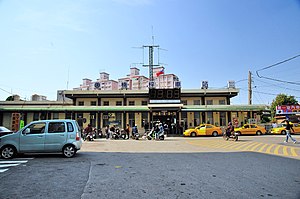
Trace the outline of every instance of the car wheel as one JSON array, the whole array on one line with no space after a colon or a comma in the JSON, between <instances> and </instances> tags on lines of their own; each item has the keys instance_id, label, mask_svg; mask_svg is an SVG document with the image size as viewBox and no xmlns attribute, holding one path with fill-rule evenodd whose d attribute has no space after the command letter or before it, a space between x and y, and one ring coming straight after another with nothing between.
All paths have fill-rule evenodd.
<instances>
[{"instance_id":1,"label":"car wheel","mask_svg":"<svg viewBox=\"0 0 300 199\"><path fill-rule=\"evenodd\" d=\"M218 136L218 132L214 131L212 134L213 137L217 137Z\"/></svg>"},{"instance_id":2,"label":"car wheel","mask_svg":"<svg viewBox=\"0 0 300 199\"><path fill-rule=\"evenodd\" d=\"M284 130L280 133L283 135L287 134L286 133L286 131Z\"/></svg>"},{"instance_id":3,"label":"car wheel","mask_svg":"<svg viewBox=\"0 0 300 199\"><path fill-rule=\"evenodd\" d=\"M262 135L262 132L261 131L257 131L256 134L257 135Z\"/></svg>"},{"instance_id":4,"label":"car wheel","mask_svg":"<svg viewBox=\"0 0 300 199\"><path fill-rule=\"evenodd\" d=\"M64 157L70 158L74 157L74 156L76 153L76 147L75 149L74 145L66 145L63 149L63 153Z\"/></svg>"},{"instance_id":5,"label":"car wheel","mask_svg":"<svg viewBox=\"0 0 300 199\"><path fill-rule=\"evenodd\" d=\"M196 137L196 133L194 132L192 132L191 135L191 137Z\"/></svg>"},{"instance_id":6,"label":"car wheel","mask_svg":"<svg viewBox=\"0 0 300 199\"><path fill-rule=\"evenodd\" d=\"M10 145L6 145L8 146L4 146L1 150L1 157L5 159L9 159L13 158L16 154L16 150L15 147L14 147Z\"/></svg>"}]
</instances>

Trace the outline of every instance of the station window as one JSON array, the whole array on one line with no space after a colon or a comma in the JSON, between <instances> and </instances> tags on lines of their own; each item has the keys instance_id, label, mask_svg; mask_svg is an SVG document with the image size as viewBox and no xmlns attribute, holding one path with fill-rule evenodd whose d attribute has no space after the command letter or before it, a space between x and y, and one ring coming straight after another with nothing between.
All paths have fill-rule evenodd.
<instances>
[{"instance_id":1,"label":"station window","mask_svg":"<svg viewBox=\"0 0 300 199\"><path fill-rule=\"evenodd\" d=\"M181 101L183 105L187 105L187 100L181 100Z\"/></svg>"},{"instance_id":2,"label":"station window","mask_svg":"<svg viewBox=\"0 0 300 199\"><path fill-rule=\"evenodd\" d=\"M115 113L115 120L119 125L118 124L119 128L122 124L122 113Z\"/></svg>"},{"instance_id":3,"label":"station window","mask_svg":"<svg viewBox=\"0 0 300 199\"><path fill-rule=\"evenodd\" d=\"M96 106L96 101L91 101L91 106Z\"/></svg>"},{"instance_id":4,"label":"station window","mask_svg":"<svg viewBox=\"0 0 300 199\"><path fill-rule=\"evenodd\" d=\"M195 127L200 125L200 112L194 112L194 125Z\"/></svg>"},{"instance_id":5,"label":"station window","mask_svg":"<svg viewBox=\"0 0 300 199\"><path fill-rule=\"evenodd\" d=\"M122 101L116 101L116 106L122 106Z\"/></svg>"},{"instance_id":6,"label":"station window","mask_svg":"<svg viewBox=\"0 0 300 199\"><path fill-rule=\"evenodd\" d=\"M41 112L40 116L40 120L46 120L46 116L47 114L45 112Z\"/></svg>"},{"instance_id":7,"label":"station window","mask_svg":"<svg viewBox=\"0 0 300 199\"><path fill-rule=\"evenodd\" d=\"M225 100L223 99L224 100L219 100L219 105L225 105Z\"/></svg>"},{"instance_id":8,"label":"station window","mask_svg":"<svg viewBox=\"0 0 300 199\"><path fill-rule=\"evenodd\" d=\"M226 126L226 112L220 112L220 126Z\"/></svg>"},{"instance_id":9,"label":"station window","mask_svg":"<svg viewBox=\"0 0 300 199\"><path fill-rule=\"evenodd\" d=\"M53 113L53 119L59 119L59 113Z\"/></svg>"},{"instance_id":10,"label":"station window","mask_svg":"<svg viewBox=\"0 0 300 199\"><path fill-rule=\"evenodd\" d=\"M213 100L206 100L206 105L213 105Z\"/></svg>"},{"instance_id":11,"label":"station window","mask_svg":"<svg viewBox=\"0 0 300 199\"><path fill-rule=\"evenodd\" d=\"M84 101L79 101L78 104L78 106L84 106Z\"/></svg>"},{"instance_id":12,"label":"station window","mask_svg":"<svg viewBox=\"0 0 300 199\"><path fill-rule=\"evenodd\" d=\"M207 122L205 123L210 124L214 124L213 116L213 112L207 112Z\"/></svg>"},{"instance_id":13,"label":"station window","mask_svg":"<svg viewBox=\"0 0 300 199\"><path fill-rule=\"evenodd\" d=\"M149 103L146 101L142 101L142 105L145 106Z\"/></svg>"},{"instance_id":14,"label":"station window","mask_svg":"<svg viewBox=\"0 0 300 199\"><path fill-rule=\"evenodd\" d=\"M71 113L65 113L65 119L71 119L72 116Z\"/></svg>"},{"instance_id":15,"label":"station window","mask_svg":"<svg viewBox=\"0 0 300 199\"><path fill-rule=\"evenodd\" d=\"M148 126L146 127L149 128L148 117L148 112L142 112L142 118L141 116L142 122L142 127Z\"/></svg>"},{"instance_id":16,"label":"station window","mask_svg":"<svg viewBox=\"0 0 300 199\"><path fill-rule=\"evenodd\" d=\"M109 106L109 101L103 101L103 106Z\"/></svg>"},{"instance_id":17,"label":"station window","mask_svg":"<svg viewBox=\"0 0 300 199\"><path fill-rule=\"evenodd\" d=\"M135 113L131 112L129 114L128 112L129 120L129 124L132 128L135 124Z\"/></svg>"},{"instance_id":18,"label":"station window","mask_svg":"<svg viewBox=\"0 0 300 199\"><path fill-rule=\"evenodd\" d=\"M194 105L200 105L200 100L194 100Z\"/></svg>"},{"instance_id":19,"label":"station window","mask_svg":"<svg viewBox=\"0 0 300 199\"><path fill-rule=\"evenodd\" d=\"M135 105L135 101L129 101L129 106L134 106Z\"/></svg>"},{"instance_id":20,"label":"station window","mask_svg":"<svg viewBox=\"0 0 300 199\"><path fill-rule=\"evenodd\" d=\"M33 121L35 121L39 120L39 113L38 112L34 112L33 117Z\"/></svg>"}]
</instances>

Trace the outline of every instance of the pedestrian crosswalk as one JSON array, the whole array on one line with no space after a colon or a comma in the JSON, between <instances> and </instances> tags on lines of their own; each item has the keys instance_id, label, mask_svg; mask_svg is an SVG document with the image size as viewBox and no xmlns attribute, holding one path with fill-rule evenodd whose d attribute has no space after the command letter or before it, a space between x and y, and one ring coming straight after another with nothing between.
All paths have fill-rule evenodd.
<instances>
[{"instance_id":1,"label":"pedestrian crosswalk","mask_svg":"<svg viewBox=\"0 0 300 199\"><path fill-rule=\"evenodd\" d=\"M1 173L5 172L9 170L9 168L17 166L23 164L25 165L30 159L34 159L32 158L16 158L18 159L8 160L0 160L0 173Z\"/></svg>"},{"instance_id":2,"label":"pedestrian crosswalk","mask_svg":"<svg viewBox=\"0 0 300 199\"><path fill-rule=\"evenodd\" d=\"M189 144L196 146L210 148L218 149L222 149L238 151L247 151L263 153L275 155L285 156L292 157L300 157L300 148L293 146L289 145L275 144L268 143L254 142L242 142L236 141L238 142L219 140L194 140L192 141L188 141Z\"/></svg>"}]
</instances>

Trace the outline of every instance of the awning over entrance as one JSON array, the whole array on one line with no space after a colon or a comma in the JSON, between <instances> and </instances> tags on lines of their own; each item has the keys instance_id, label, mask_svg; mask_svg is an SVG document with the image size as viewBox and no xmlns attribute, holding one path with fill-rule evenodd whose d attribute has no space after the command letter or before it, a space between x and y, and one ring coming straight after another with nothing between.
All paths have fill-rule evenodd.
<instances>
[{"instance_id":1,"label":"awning over entrance","mask_svg":"<svg viewBox=\"0 0 300 199\"><path fill-rule=\"evenodd\" d=\"M148 104L149 109L153 111L164 111L162 110L171 111L176 111L181 110L181 109L183 106L183 104Z\"/></svg>"}]
</instances>

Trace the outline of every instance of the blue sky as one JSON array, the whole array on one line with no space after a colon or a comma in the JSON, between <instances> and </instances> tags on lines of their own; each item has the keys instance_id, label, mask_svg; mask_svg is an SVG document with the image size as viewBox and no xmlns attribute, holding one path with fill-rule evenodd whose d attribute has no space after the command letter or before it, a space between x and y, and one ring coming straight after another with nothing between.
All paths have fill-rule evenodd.
<instances>
[{"instance_id":1,"label":"blue sky","mask_svg":"<svg viewBox=\"0 0 300 199\"><path fill-rule=\"evenodd\" d=\"M248 71L253 72L253 104L270 104L277 94L282 93L295 96L300 102L300 57L266 70L260 71L259 75L296 83L292 84L273 81L258 77L255 72L265 67L300 54L300 0L138 0L22 0L0 0L0 66L1 70L0 87L0 100L5 100L11 93L18 94L23 98L29 99L32 94L46 95L49 100L55 100L57 90L78 87L84 78L95 80L99 77L99 72L104 71L110 74L110 78L116 80L129 74L129 68L135 63L143 62L143 51L135 48L143 45L152 44L152 32L155 39L155 44L168 51L160 51L160 62L164 63L166 73L176 74L182 82L182 88L200 88L202 80L208 80L210 88L221 88L227 85L228 79L237 81L236 85L240 90L240 95L232 99L232 104L247 104L247 85ZM140 67L142 75L149 76L146 68Z\"/></svg>"}]
</instances>

